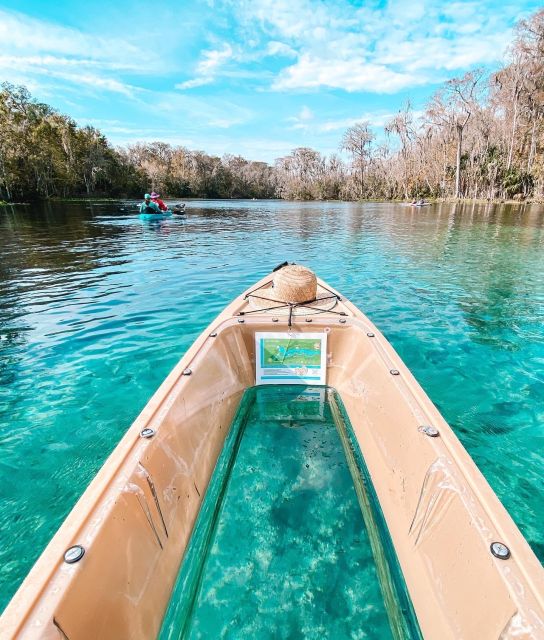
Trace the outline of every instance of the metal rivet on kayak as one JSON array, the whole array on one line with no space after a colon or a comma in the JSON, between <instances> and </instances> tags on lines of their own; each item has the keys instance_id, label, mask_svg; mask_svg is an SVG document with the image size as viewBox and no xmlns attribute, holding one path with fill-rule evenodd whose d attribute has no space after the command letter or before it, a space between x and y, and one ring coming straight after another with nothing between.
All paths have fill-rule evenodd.
<instances>
[{"instance_id":1,"label":"metal rivet on kayak","mask_svg":"<svg viewBox=\"0 0 544 640\"><path fill-rule=\"evenodd\" d=\"M245 321L244 319L240 318L238 319L238 323L244 323Z\"/></svg>"},{"instance_id":2,"label":"metal rivet on kayak","mask_svg":"<svg viewBox=\"0 0 544 640\"><path fill-rule=\"evenodd\" d=\"M508 547L504 544L500 542L493 542L490 546L491 553L496 557L504 560L510 558L511 553Z\"/></svg>"},{"instance_id":3,"label":"metal rivet on kayak","mask_svg":"<svg viewBox=\"0 0 544 640\"><path fill-rule=\"evenodd\" d=\"M371 337L375 337L375 334L372 332L367 332L366 336L367 334L367 336L373 338Z\"/></svg>"},{"instance_id":4,"label":"metal rivet on kayak","mask_svg":"<svg viewBox=\"0 0 544 640\"><path fill-rule=\"evenodd\" d=\"M400 375L400 372L399 371L395 369L391 369L390 372L390 374L395 376Z\"/></svg>"},{"instance_id":5,"label":"metal rivet on kayak","mask_svg":"<svg viewBox=\"0 0 544 640\"><path fill-rule=\"evenodd\" d=\"M192 374L192 370L189 368L188 368L184 370L183 373L184 376L188 376Z\"/></svg>"},{"instance_id":6,"label":"metal rivet on kayak","mask_svg":"<svg viewBox=\"0 0 544 640\"><path fill-rule=\"evenodd\" d=\"M143 438L150 438L154 436L156 434L155 433L154 429L150 428L145 428L140 432L140 436Z\"/></svg>"},{"instance_id":7,"label":"metal rivet on kayak","mask_svg":"<svg viewBox=\"0 0 544 640\"><path fill-rule=\"evenodd\" d=\"M217 335L217 332L214 332L210 334L210 337L214 338L217 337L218 333Z\"/></svg>"},{"instance_id":8,"label":"metal rivet on kayak","mask_svg":"<svg viewBox=\"0 0 544 640\"><path fill-rule=\"evenodd\" d=\"M430 437L435 437L439 436L439 432L438 429L433 426L427 425L422 425L424 426L420 426L418 430L426 435Z\"/></svg>"},{"instance_id":9,"label":"metal rivet on kayak","mask_svg":"<svg viewBox=\"0 0 544 640\"><path fill-rule=\"evenodd\" d=\"M346 319L340 319L339 322L343 324L346 323Z\"/></svg>"},{"instance_id":10,"label":"metal rivet on kayak","mask_svg":"<svg viewBox=\"0 0 544 640\"><path fill-rule=\"evenodd\" d=\"M278 318L272 318L272 322L275 323L279 322L278 321Z\"/></svg>"},{"instance_id":11,"label":"metal rivet on kayak","mask_svg":"<svg viewBox=\"0 0 544 640\"><path fill-rule=\"evenodd\" d=\"M310 323L312 322L312 319L311 318L307 318L306 317L305 322Z\"/></svg>"},{"instance_id":12,"label":"metal rivet on kayak","mask_svg":"<svg viewBox=\"0 0 544 640\"><path fill-rule=\"evenodd\" d=\"M69 564L77 563L82 558L85 553L85 549L80 545L74 545L65 551L64 556L64 561Z\"/></svg>"}]
</instances>

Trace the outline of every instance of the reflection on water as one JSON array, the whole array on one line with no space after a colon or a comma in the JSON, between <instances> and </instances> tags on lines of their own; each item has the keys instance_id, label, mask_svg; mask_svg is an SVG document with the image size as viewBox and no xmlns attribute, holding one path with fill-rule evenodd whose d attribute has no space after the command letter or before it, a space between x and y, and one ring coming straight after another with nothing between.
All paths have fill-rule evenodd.
<instances>
[{"instance_id":1,"label":"reflection on water","mask_svg":"<svg viewBox=\"0 0 544 640\"><path fill-rule=\"evenodd\" d=\"M455 430L536 551L544 560L540 482L543 471L541 429L544 401L544 258L543 245L544 210L535 206L439 205L420 209L387 204L189 201L187 217L148 223L120 211L118 203L51 205L0 209L0 582L0 608L4 606L63 518L154 390L203 328L237 294L284 260L303 262L354 301L382 329Z\"/></svg>"}]
</instances>

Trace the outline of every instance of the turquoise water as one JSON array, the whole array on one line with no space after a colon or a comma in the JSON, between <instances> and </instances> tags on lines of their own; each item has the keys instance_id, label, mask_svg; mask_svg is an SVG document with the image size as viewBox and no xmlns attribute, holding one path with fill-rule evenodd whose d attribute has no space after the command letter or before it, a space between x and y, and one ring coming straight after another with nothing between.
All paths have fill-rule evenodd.
<instances>
[{"instance_id":1,"label":"turquoise water","mask_svg":"<svg viewBox=\"0 0 544 640\"><path fill-rule=\"evenodd\" d=\"M119 212L113 203L0 208L0 552L0 609L4 606L99 467L161 381L203 328L232 298L285 259L306 264L349 297L379 326L448 420L537 553L544 560L543 508L542 503L544 391L544 208L533 207L442 205L417 210L390 204L308 203L233 201L188 202L188 218L147 223Z\"/></svg>"},{"instance_id":2,"label":"turquoise water","mask_svg":"<svg viewBox=\"0 0 544 640\"><path fill-rule=\"evenodd\" d=\"M336 640L364 638L409 640L421 638L395 556L389 559L378 541L373 550L365 520L375 532L381 513L368 489L368 471L359 472L358 464L363 459L344 419L345 413L335 393L325 387L279 386L252 388L245 393L208 488L163 625L160 640L219 638L253 639L332 638ZM359 503L354 483L362 492Z\"/></svg>"}]
</instances>

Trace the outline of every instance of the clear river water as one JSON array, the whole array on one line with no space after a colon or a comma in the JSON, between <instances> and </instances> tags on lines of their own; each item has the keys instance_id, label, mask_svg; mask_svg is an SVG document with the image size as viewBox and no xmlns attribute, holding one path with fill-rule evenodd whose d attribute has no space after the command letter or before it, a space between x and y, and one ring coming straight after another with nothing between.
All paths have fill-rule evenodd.
<instances>
[{"instance_id":1,"label":"clear river water","mask_svg":"<svg viewBox=\"0 0 544 640\"><path fill-rule=\"evenodd\" d=\"M0 599L1 610L112 449L172 367L209 322L235 296L285 259L305 264L358 305L383 331L457 434L542 561L544 556L542 481L544 465L544 207L438 204L420 209L385 203L298 203L278 201L188 201L186 217L147 222L113 202L37 205L0 208Z\"/></svg>"}]
</instances>

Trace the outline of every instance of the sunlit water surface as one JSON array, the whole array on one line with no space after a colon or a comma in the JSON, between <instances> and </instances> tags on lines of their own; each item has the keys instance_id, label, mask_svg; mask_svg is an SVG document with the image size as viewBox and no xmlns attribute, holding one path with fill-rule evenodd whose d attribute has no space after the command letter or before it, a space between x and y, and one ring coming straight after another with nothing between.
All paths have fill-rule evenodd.
<instances>
[{"instance_id":1,"label":"sunlit water surface","mask_svg":"<svg viewBox=\"0 0 544 640\"><path fill-rule=\"evenodd\" d=\"M380 327L453 428L538 554L544 560L543 508L542 503L544 392L544 208L533 207L438 205L418 210L394 204L308 203L231 201L190 201L186 218L144 223L112 203L0 208L0 609L4 607L65 516L161 381L211 319L234 297L285 259L306 264L360 307Z\"/></svg>"}]
</instances>

